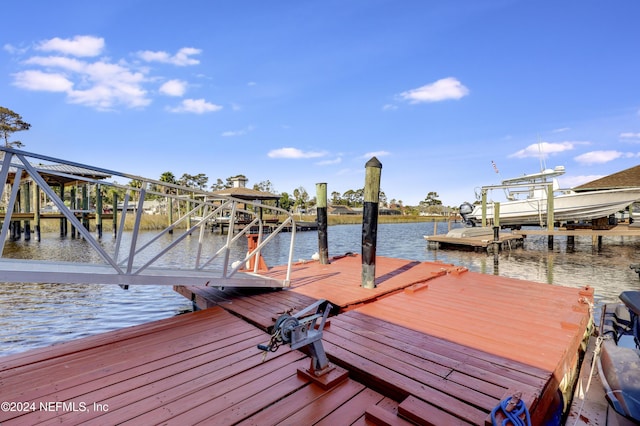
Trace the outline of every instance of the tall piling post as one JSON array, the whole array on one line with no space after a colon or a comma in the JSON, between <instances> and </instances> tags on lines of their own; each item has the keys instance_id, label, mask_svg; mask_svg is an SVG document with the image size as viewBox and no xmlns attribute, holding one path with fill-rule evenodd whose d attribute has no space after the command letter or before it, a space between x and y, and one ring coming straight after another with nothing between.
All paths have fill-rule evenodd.
<instances>
[{"instance_id":1,"label":"tall piling post","mask_svg":"<svg viewBox=\"0 0 640 426\"><path fill-rule=\"evenodd\" d=\"M382 165L376 157L372 157L365 165L365 179L362 234L362 287L372 289L376 287L375 282L375 271L378 215L381 171Z\"/></svg>"},{"instance_id":2,"label":"tall piling post","mask_svg":"<svg viewBox=\"0 0 640 426\"><path fill-rule=\"evenodd\" d=\"M112 211L112 218L113 236L117 238L118 220L118 195L114 190L112 193L113 202L111 203L113 204Z\"/></svg>"},{"instance_id":3,"label":"tall piling post","mask_svg":"<svg viewBox=\"0 0 640 426\"><path fill-rule=\"evenodd\" d=\"M24 206L24 210L23 208L24 213L31 213L31 203L32 199L31 190L32 186L29 182L25 182L23 189L24 191L24 200L23 198ZM24 223L24 240L28 242L31 238L31 224L29 220L25 218Z\"/></svg>"},{"instance_id":4,"label":"tall piling post","mask_svg":"<svg viewBox=\"0 0 640 426\"><path fill-rule=\"evenodd\" d=\"M66 222L67 222L66 218L60 218L59 220L60 232L60 236L62 237L66 235ZM60 182L59 187L59 195L60 199L64 204L64 198L65 192L64 187L64 183Z\"/></svg>"},{"instance_id":5,"label":"tall piling post","mask_svg":"<svg viewBox=\"0 0 640 426\"><path fill-rule=\"evenodd\" d=\"M41 242L41 223L40 210L41 206L40 197L40 188L34 181L33 201L35 230L36 236L36 241Z\"/></svg>"},{"instance_id":6,"label":"tall piling post","mask_svg":"<svg viewBox=\"0 0 640 426\"><path fill-rule=\"evenodd\" d=\"M81 215L82 219L82 223L85 229L88 231L90 230L89 218L88 213L89 207L89 203L88 184L82 184L82 209L83 211Z\"/></svg>"},{"instance_id":7,"label":"tall piling post","mask_svg":"<svg viewBox=\"0 0 640 426\"><path fill-rule=\"evenodd\" d=\"M76 187L77 186L72 186L70 190L70 209L73 213L75 216L75 211L77 208ZM75 226L71 225L71 238L74 239L76 238L76 230Z\"/></svg>"},{"instance_id":8,"label":"tall piling post","mask_svg":"<svg viewBox=\"0 0 640 426\"><path fill-rule=\"evenodd\" d=\"M327 214L327 183L316 183L316 198L317 202L316 206L317 210L318 238L318 246L319 260L321 264L329 264L328 255L328 236L327 229L328 231Z\"/></svg>"},{"instance_id":9,"label":"tall piling post","mask_svg":"<svg viewBox=\"0 0 640 426\"><path fill-rule=\"evenodd\" d=\"M486 228L487 224L487 192L483 187L481 197L481 203L482 219L481 226Z\"/></svg>"},{"instance_id":10,"label":"tall piling post","mask_svg":"<svg viewBox=\"0 0 640 426\"><path fill-rule=\"evenodd\" d=\"M168 226L171 226L173 223L173 198L169 197L168 198ZM169 234L173 234L173 229L172 227L169 231Z\"/></svg>"},{"instance_id":11,"label":"tall piling post","mask_svg":"<svg viewBox=\"0 0 640 426\"><path fill-rule=\"evenodd\" d=\"M552 250L554 243L554 238L552 233L551 233L554 229L555 222L554 213L554 197L553 184L548 184L547 189L546 187L547 193L547 229L549 233L548 240L548 248Z\"/></svg>"},{"instance_id":12,"label":"tall piling post","mask_svg":"<svg viewBox=\"0 0 640 426\"><path fill-rule=\"evenodd\" d=\"M102 238L103 224L102 226L103 206L102 190L100 184L96 184L95 190L96 192L96 211L95 215L96 221L96 232L99 239Z\"/></svg>"}]
</instances>

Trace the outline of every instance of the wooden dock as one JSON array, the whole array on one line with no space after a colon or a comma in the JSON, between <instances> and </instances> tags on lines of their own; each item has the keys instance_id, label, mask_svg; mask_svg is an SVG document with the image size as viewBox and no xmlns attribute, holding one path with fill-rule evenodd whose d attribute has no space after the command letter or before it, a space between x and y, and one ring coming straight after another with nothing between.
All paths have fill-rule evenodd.
<instances>
[{"instance_id":1,"label":"wooden dock","mask_svg":"<svg viewBox=\"0 0 640 426\"><path fill-rule=\"evenodd\" d=\"M476 251L493 250L496 246L498 251L501 250L520 247L528 236L544 236L549 237L552 242L553 237L566 237L569 244L574 243L576 237L581 238L591 238L593 245L602 244L602 237L640 237L640 227L627 224L621 224L605 229L592 229L586 228L572 229L568 229L564 227L552 229L525 229L509 231L501 230L497 241L490 233L466 237L450 236L446 234L438 235L430 235L423 237L430 243L436 244L441 248L468 249Z\"/></svg>"},{"instance_id":2,"label":"wooden dock","mask_svg":"<svg viewBox=\"0 0 640 426\"><path fill-rule=\"evenodd\" d=\"M587 237L619 236L626 237L640 237L640 227L630 224L620 224L607 229L591 229L587 228L577 229L557 228L552 230L542 229L524 229L512 232L518 235L525 237L529 235L558 236Z\"/></svg>"},{"instance_id":3,"label":"wooden dock","mask_svg":"<svg viewBox=\"0 0 640 426\"><path fill-rule=\"evenodd\" d=\"M206 310L0 358L0 401L11 401L19 411L0 410L0 424L178 424L319 424L326 425L491 424L491 410L507 397L519 392L537 425L557 406L559 383L575 371L579 349L590 321L589 304L594 292L589 288L569 288L474 273L450 264L412 261L377 257L375 290L361 288L361 256L351 255L332 259L328 266L312 261L295 264L292 273L292 287L284 290L219 290L212 288L176 286L177 290ZM348 371L349 378L327 390L296 372L311 361L304 353L284 347L264 357L256 346L269 340L267 331L282 312L302 309L318 299L328 299L337 309L324 331L323 344L331 362ZM285 273L282 266L263 273L274 278Z\"/></svg>"},{"instance_id":4,"label":"wooden dock","mask_svg":"<svg viewBox=\"0 0 640 426\"><path fill-rule=\"evenodd\" d=\"M522 246L525 236L517 233L511 232L500 231L497 239L494 237L493 230L489 228L457 228L451 233L439 235L430 235L423 237L431 244L436 244L441 248L445 248L468 249L476 251L495 250L499 251L506 248L510 249ZM471 231L477 230L481 232L467 236L462 232L452 236L455 231L463 231L467 229Z\"/></svg>"}]
</instances>

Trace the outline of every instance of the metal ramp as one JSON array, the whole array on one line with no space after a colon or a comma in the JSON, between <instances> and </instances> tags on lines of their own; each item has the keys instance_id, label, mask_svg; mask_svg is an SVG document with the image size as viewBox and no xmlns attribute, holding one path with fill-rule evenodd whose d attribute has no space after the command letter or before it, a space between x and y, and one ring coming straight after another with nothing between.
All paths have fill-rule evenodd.
<instances>
[{"instance_id":1,"label":"metal ramp","mask_svg":"<svg viewBox=\"0 0 640 426\"><path fill-rule=\"evenodd\" d=\"M55 206L61 227L69 225L98 255L99 263L84 263L55 260L29 260L0 257L0 282L88 283L130 285L195 285L219 287L267 287L280 288L289 286L296 226L292 215L285 210L253 200L239 199L202 190L8 148L0 148L0 213L4 209L0 238L3 253L12 225L21 220L38 222L44 215L41 206L42 199ZM258 273L260 254L264 247L276 238L282 239L289 237L288 267L284 278L278 279L262 276ZM197 253L190 264L167 266L161 261L169 252L180 250L187 237L198 238ZM142 231L145 216L152 215L144 209L145 200L158 200L167 218L166 225L153 231ZM223 221L228 229L225 243L216 247L205 244L207 228ZM116 242L112 251L108 252L101 243L102 223L105 217L112 219ZM246 253L239 256L232 248L243 237L252 240ZM264 226L263 215L266 211L278 215L279 223L268 229ZM111 213L104 213L103 200L109 190L114 205ZM163 243L165 234L173 234L170 243ZM95 221L95 233L90 231L90 219ZM70 190L71 198L65 196L65 186ZM130 184L120 184L118 180L129 180ZM76 191L84 198L78 203ZM119 205L117 194L124 197Z\"/></svg>"}]
</instances>

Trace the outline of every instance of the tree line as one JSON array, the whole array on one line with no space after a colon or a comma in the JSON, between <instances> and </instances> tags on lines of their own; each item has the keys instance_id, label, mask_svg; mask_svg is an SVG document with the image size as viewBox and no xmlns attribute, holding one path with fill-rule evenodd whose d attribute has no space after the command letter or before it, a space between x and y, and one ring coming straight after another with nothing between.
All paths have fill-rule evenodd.
<instances>
[{"instance_id":1,"label":"tree line","mask_svg":"<svg viewBox=\"0 0 640 426\"><path fill-rule=\"evenodd\" d=\"M277 193L271 182L267 180L252 185L254 190L280 195L280 199L276 202L265 202L277 204L281 208L291 211L300 211L305 210L316 205L316 196L312 197L305 188L301 186L294 189L291 193L285 192ZM247 179L242 175L231 176L225 179L217 178L215 183L209 185L209 177L204 173L191 174L185 173L178 179L170 170L161 174L159 181L202 190L216 191L232 187L234 179L241 177ZM17 113L5 107L0 106L0 136L4 141L5 147L14 148L20 148L25 145L17 140L10 140L11 136L17 132L29 130L31 126ZM429 192L424 200L420 201L419 206L404 206L403 200L389 199L382 190L379 195L381 207L401 210L405 214L418 214L422 212L434 213L441 210L442 204L436 192ZM342 193L335 191L330 194L329 204L335 206L362 207L364 202L364 188L354 190L350 189ZM137 188L141 187L141 182L133 180L128 185Z\"/></svg>"},{"instance_id":2,"label":"tree line","mask_svg":"<svg viewBox=\"0 0 640 426\"><path fill-rule=\"evenodd\" d=\"M296 187L292 192L277 192L270 180L264 180L253 185L252 189L281 196L277 201L264 201L268 205L273 205L294 212L302 212L313 207L317 204L316 196L311 196L303 186ZM215 183L208 186L209 179L204 173L192 174L185 173L178 179L174 173L168 171L161 174L159 181L207 191L217 191L233 187L233 183L237 178L247 179L243 174L228 177L224 180L218 177ZM383 190L379 192L380 207L400 210L403 214L414 215L424 212L431 214L439 213L442 209L442 203L439 199L437 192L429 192L423 201L417 206L405 206L402 200L388 199ZM333 206L342 206L359 208L364 206L364 187L356 190L350 189L342 193L335 191L331 192L328 203ZM129 185L138 187L138 182L132 181Z\"/></svg>"}]
</instances>

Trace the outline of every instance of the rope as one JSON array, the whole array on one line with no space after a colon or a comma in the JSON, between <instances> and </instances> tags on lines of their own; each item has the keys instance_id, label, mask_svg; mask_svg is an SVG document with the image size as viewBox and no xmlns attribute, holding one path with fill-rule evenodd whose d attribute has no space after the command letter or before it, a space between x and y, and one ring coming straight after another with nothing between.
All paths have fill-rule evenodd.
<instances>
[{"instance_id":1,"label":"rope","mask_svg":"<svg viewBox=\"0 0 640 426\"><path fill-rule=\"evenodd\" d=\"M501 410L506 418L501 423L502 426L506 426L510 423L514 426L531 426L531 421L529 412L525 404L520 398L520 394L516 394L501 401L499 405L494 408L491 413L491 418L493 426L497 426L495 415ZM524 419L521 418L522 414L526 415Z\"/></svg>"},{"instance_id":2,"label":"rope","mask_svg":"<svg viewBox=\"0 0 640 426\"><path fill-rule=\"evenodd\" d=\"M595 367L597 363L597 358L599 357L602 343L604 339L602 336L597 336L596 342L594 350L594 354L592 359L590 372L589 376L582 401L579 409L575 417L574 426L575 426L580 419L580 416L585 404L586 400L586 396L590 388L592 378L594 377Z\"/></svg>"}]
</instances>

